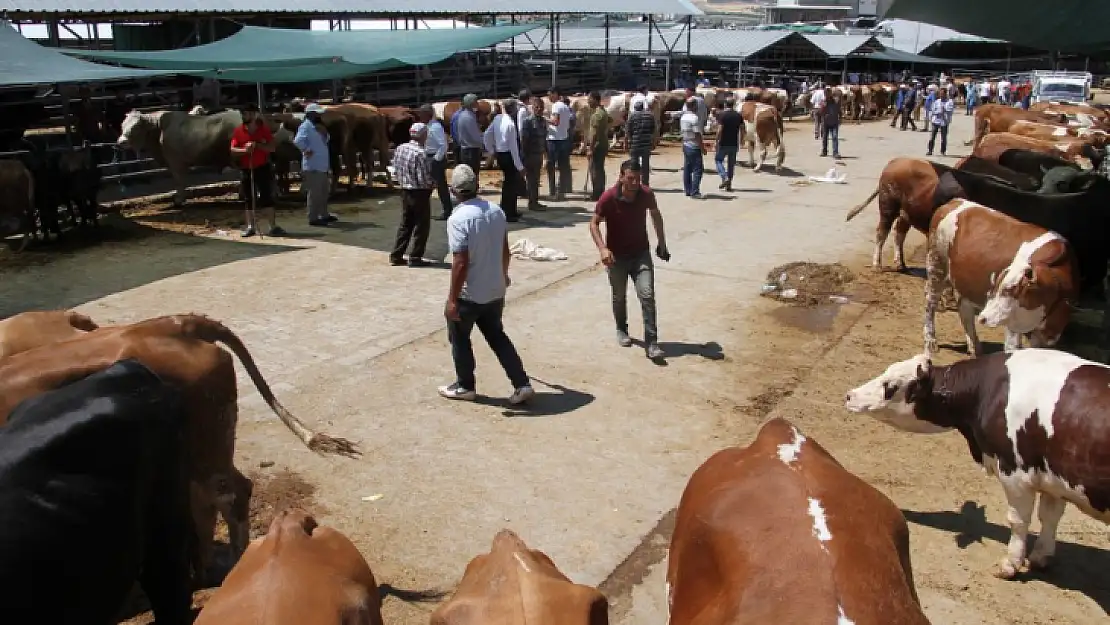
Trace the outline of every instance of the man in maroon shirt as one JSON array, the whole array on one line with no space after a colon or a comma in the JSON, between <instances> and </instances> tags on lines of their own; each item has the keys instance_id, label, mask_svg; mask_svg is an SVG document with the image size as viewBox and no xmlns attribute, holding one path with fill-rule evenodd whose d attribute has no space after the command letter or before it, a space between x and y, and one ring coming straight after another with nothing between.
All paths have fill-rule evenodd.
<instances>
[{"instance_id":1,"label":"man in maroon shirt","mask_svg":"<svg viewBox=\"0 0 1110 625\"><path fill-rule=\"evenodd\" d=\"M641 170L638 162L628 159L621 166L617 184L604 192L598 201L590 225L590 232L599 251L602 263L606 266L612 291L613 313L617 328L618 343L626 348L633 343L628 333L626 297L627 283L631 278L642 308L645 335L644 340L647 357L656 360L663 358L664 354L658 343L654 289L654 273L646 222L650 213L657 239L656 256L665 261L669 261L670 256L666 243L663 219L652 190L641 183ZM606 225L604 240L599 225L604 221Z\"/></svg>"},{"instance_id":2,"label":"man in maroon shirt","mask_svg":"<svg viewBox=\"0 0 1110 625\"><path fill-rule=\"evenodd\" d=\"M249 102L241 111L243 122L232 133L230 152L237 157L237 163L241 171L242 196L247 199L246 224L241 233L242 238L256 235L256 226L252 209L255 205L268 210L271 236L280 236L286 233L276 222L276 216L274 208L274 174L269 161L269 155L275 148L274 138L265 121L261 116L257 105Z\"/></svg>"}]
</instances>

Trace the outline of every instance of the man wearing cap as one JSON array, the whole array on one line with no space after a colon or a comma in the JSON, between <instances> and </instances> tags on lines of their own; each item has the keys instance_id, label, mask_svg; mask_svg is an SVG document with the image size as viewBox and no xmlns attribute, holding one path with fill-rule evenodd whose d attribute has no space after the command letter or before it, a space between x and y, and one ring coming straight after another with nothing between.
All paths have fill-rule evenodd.
<instances>
[{"instance_id":1,"label":"man wearing cap","mask_svg":"<svg viewBox=\"0 0 1110 625\"><path fill-rule=\"evenodd\" d=\"M424 123L416 122L409 129L410 141L395 148L392 164L402 193L402 217L397 232L394 248L390 256L391 266L404 265L404 254L411 240L412 246L408 261L409 267L419 267L427 265L423 257L430 229L431 214L430 201L431 192L435 184L432 176L429 161L433 159L426 152L427 129Z\"/></svg>"},{"instance_id":2,"label":"man wearing cap","mask_svg":"<svg viewBox=\"0 0 1110 625\"><path fill-rule=\"evenodd\" d=\"M470 165L474 172L479 172L484 144L483 136L477 120L476 113L478 99L475 94L467 94L463 99L457 125L461 162Z\"/></svg>"},{"instance_id":3,"label":"man wearing cap","mask_svg":"<svg viewBox=\"0 0 1110 625\"><path fill-rule=\"evenodd\" d=\"M639 165L642 183L649 186L650 164L651 151L654 143L655 127L655 119L651 112L645 109L646 98L632 99L632 112L626 123L629 148L631 160Z\"/></svg>"},{"instance_id":4,"label":"man wearing cap","mask_svg":"<svg viewBox=\"0 0 1110 625\"><path fill-rule=\"evenodd\" d=\"M242 196L247 199L246 224L241 233L241 237L250 237L255 235L257 226L254 219L253 207L266 208L270 226L269 235L280 236L286 233L277 223L274 207L274 176L269 160L269 153L274 150L274 138L267 125L260 115L257 104L249 103L241 111L243 122L232 133L230 152L237 157L241 173Z\"/></svg>"},{"instance_id":5,"label":"man wearing cap","mask_svg":"<svg viewBox=\"0 0 1110 625\"><path fill-rule=\"evenodd\" d=\"M440 120L436 118L433 107L428 103L420 107L417 112L418 121L426 125L427 137L425 144L425 152L429 159L431 175L436 187L442 209L441 213L437 216L437 220L447 220L453 207L446 178L446 170L447 138Z\"/></svg>"},{"instance_id":6,"label":"man wearing cap","mask_svg":"<svg viewBox=\"0 0 1110 625\"><path fill-rule=\"evenodd\" d=\"M520 173L524 168L519 151L519 138L513 116L515 112L515 101L507 99L501 102L502 113L497 114L484 133L484 143L486 151L495 154L498 165L503 174L501 204L507 220L512 223L520 220L517 208L518 191L517 187L520 179Z\"/></svg>"},{"instance_id":7,"label":"man wearing cap","mask_svg":"<svg viewBox=\"0 0 1110 625\"><path fill-rule=\"evenodd\" d=\"M305 108L305 119L298 128L293 143L302 152L301 179L306 196L308 223L312 226L325 226L338 219L328 212L327 204L330 187L328 174L330 166L328 147L329 137L322 120L324 109L320 104L312 103Z\"/></svg>"},{"instance_id":8,"label":"man wearing cap","mask_svg":"<svg viewBox=\"0 0 1110 625\"><path fill-rule=\"evenodd\" d=\"M475 362L471 334L475 324L502 366L514 389L509 398L509 404L521 404L535 395L517 350L503 328L503 314L505 293L510 282L508 272L511 257L507 236L508 228L504 212L496 205L478 197L477 178L472 168L464 164L453 169L451 188L459 201L447 223L448 241L452 257L450 285L444 312L447 321L456 378L453 383L437 388L442 397L455 400L474 400L476 396Z\"/></svg>"}]
</instances>

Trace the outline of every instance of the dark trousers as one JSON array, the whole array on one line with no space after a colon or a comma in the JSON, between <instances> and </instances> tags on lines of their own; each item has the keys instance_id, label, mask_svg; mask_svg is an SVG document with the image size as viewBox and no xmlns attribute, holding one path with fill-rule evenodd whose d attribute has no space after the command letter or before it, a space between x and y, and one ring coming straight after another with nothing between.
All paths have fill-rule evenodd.
<instances>
[{"instance_id":1,"label":"dark trousers","mask_svg":"<svg viewBox=\"0 0 1110 625\"><path fill-rule=\"evenodd\" d=\"M640 152L633 150L630 154L631 161L639 163L641 171L641 181L645 186L650 186L649 178L650 176L650 159L651 155L650 151L644 152Z\"/></svg>"},{"instance_id":2,"label":"dark trousers","mask_svg":"<svg viewBox=\"0 0 1110 625\"><path fill-rule=\"evenodd\" d=\"M241 194L247 203L247 207L250 208L252 185L251 177L253 171L253 183L256 201L255 208L269 208L274 206L274 191L275 181L272 166L269 162L252 169L241 169Z\"/></svg>"},{"instance_id":3,"label":"dark trousers","mask_svg":"<svg viewBox=\"0 0 1110 625\"><path fill-rule=\"evenodd\" d=\"M570 139L547 142L547 172L549 193L553 196L562 196L571 191L572 187L572 172L570 163L571 143ZM559 173L558 185L557 188L555 175L556 165Z\"/></svg>"},{"instance_id":4,"label":"dark trousers","mask_svg":"<svg viewBox=\"0 0 1110 625\"><path fill-rule=\"evenodd\" d=\"M402 217L398 228L393 251L390 256L391 260L397 262L401 261L411 239L412 247L409 260L423 257L430 230L431 211L430 206L431 189L402 189Z\"/></svg>"},{"instance_id":5,"label":"dark trousers","mask_svg":"<svg viewBox=\"0 0 1110 625\"><path fill-rule=\"evenodd\" d=\"M482 148L472 148L462 147L460 153L462 164L468 164L472 169L477 177L481 169L482 153Z\"/></svg>"},{"instance_id":6,"label":"dark trousers","mask_svg":"<svg viewBox=\"0 0 1110 625\"><path fill-rule=\"evenodd\" d=\"M501 299L482 304L460 299L457 303L459 321L448 320L448 332L452 350L452 356L456 372L456 381L460 387L469 390L476 390L475 370L476 366L471 339L471 332L476 325L490 348L495 354L515 390L530 383L519 355L503 328L502 317L505 300Z\"/></svg>"},{"instance_id":7,"label":"dark trousers","mask_svg":"<svg viewBox=\"0 0 1110 625\"><path fill-rule=\"evenodd\" d=\"M942 155L946 154L948 127L947 125L941 126L933 125L930 136L927 148L928 153L932 154L933 152L938 130L941 138L940 147L940 151Z\"/></svg>"},{"instance_id":8,"label":"dark trousers","mask_svg":"<svg viewBox=\"0 0 1110 625\"><path fill-rule=\"evenodd\" d=\"M452 200L446 178L446 158L442 161L438 161L431 157L430 162L430 169L432 177L436 185L437 191L442 208L442 216L449 216L452 211Z\"/></svg>"},{"instance_id":9,"label":"dark trousers","mask_svg":"<svg viewBox=\"0 0 1110 625\"><path fill-rule=\"evenodd\" d=\"M526 154L523 159L525 167L526 186L529 209L539 206L539 196L540 174L543 165L544 159L543 153L536 153L532 154Z\"/></svg>"},{"instance_id":10,"label":"dark trousers","mask_svg":"<svg viewBox=\"0 0 1110 625\"><path fill-rule=\"evenodd\" d=\"M906 130L908 124L912 129L913 131L917 131L917 127L912 117L912 108L908 108L903 111L902 115L901 126L900 125L901 130Z\"/></svg>"},{"instance_id":11,"label":"dark trousers","mask_svg":"<svg viewBox=\"0 0 1110 625\"><path fill-rule=\"evenodd\" d=\"M519 176L514 160L510 152L496 152L496 160L503 175L501 198L501 207L508 220L515 220L519 218L519 213L517 208Z\"/></svg>"},{"instance_id":12,"label":"dark trousers","mask_svg":"<svg viewBox=\"0 0 1110 625\"><path fill-rule=\"evenodd\" d=\"M605 165L605 161L607 154L607 147L603 146L599 149L595 148L591 153L589 160L589 169L592 187L591 198L594 201L599 200L605 189L606 180Z\"/></svg>"},{"instance_id":13,"label":"dark trousers","mask_svg":"<svg viewBox=\"0 0 1110 625\"><path fill-rule=\"evenodd\" d=\"M612 308L614 318L618 331L628 333L627 315L627 283L631 279L642 308L644 331L644 341L649 345L657 341L657 327L653 263L650 250L645 250L642 254L630 257L616 256L613 263L607 270L612 293Z\"/></svg>"},{"instance_id":14,"label":"dark trousers","mask_svg":"<svg viewBox=\"0 0 1110 625\"><path fill-rule=\"evenodd\" d=\"M829 126L826 125L822 130L822 156L826 156L828 153L828 146L830 137L832 141L833 151L833 156L839 156L838 142L839 132L839 125Z\"/></svg>"}]
</instances>

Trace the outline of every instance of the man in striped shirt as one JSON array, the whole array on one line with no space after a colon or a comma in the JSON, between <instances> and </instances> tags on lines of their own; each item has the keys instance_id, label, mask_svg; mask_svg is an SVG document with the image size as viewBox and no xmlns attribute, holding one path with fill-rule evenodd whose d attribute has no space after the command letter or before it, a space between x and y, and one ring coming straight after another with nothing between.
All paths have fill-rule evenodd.
<instances>
[{"instance_id":1,"label":"man in striped shirt","mask_svg":"<svg viewBox=\"0 0 1110 625\"><path fill-rule=\"evenodd\" d=\"M626 130L631 160L639 165L642 184L649 187L650 163L650 158L654 140L655 126L655 119L651 112L645 109L646 99L639 99L633 98L633 111L626 123Z\"/></svg>"},{"instance_id":2,"label":"man in striped shirt","mask_svg":"<svg viewBox=\"0 0 1110 625\"><path fill-rule=\"evenodd\" d=\"M427 129L424 123L418 122L409 127L410 141L397 147L394 151L393 163L398 183L402 191L402 218L398 228L395 245L390 257L391 264L397 266L405 264L404 254L411 240L412 246L408 261L410 267L427 266L423 256L430 230L431 211L430 206L431 191L436 186L430 168L429 157L425 149Z\"/></svg>"}]
</instances>

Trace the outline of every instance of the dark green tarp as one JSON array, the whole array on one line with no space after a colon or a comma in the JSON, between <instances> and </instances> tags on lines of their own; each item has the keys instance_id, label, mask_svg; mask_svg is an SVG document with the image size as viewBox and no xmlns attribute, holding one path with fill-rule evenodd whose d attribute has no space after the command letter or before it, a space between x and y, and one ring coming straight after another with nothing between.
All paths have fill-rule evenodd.
<instances>
[{"instance_id":1,"label":"dark green tarp","mask_svg":"<svg viewBox=\"0 0 1110 625\"><path fill-rule=\"evenodd\" d=\"M943 66L969 66L988 65L999 62L1005 62L1007 59L991 59L987 60L971 59L945 59L921 55L898 49L888 47L879 51L863 54L856 56L877 61L887 61L897 63L924 64L931 64Z\"/></svg>"},{"instance_id":2,"label":"dark green tarp","mask_svg":"<svg viewBox=\"0 0 1110 625\"><path fill-rule=\"evenodd\" d=\"M1016 44L1044 50L1074 52L1110 50L1110 1L1101 0L893 0L884 17L907 19L950 28L964 33L1000 39Z\"/></svg>"},{"instance_id":3,"label":"dark green tarp","mask_svg":"<svg viewBox=\"0 0 1110 625\"><path fill-rule=\"evenodd\" d=\"M218 78L245 82L286 83L340 78L403 66L435 63L460 52L491 46L538 27L533 24L476 28L395 30L317 31L247 26L228 38L200 46L166 51L95 51L73 50L68 53L95 60L147 68L204 70L209 75L216 69Z\"/></svg>"},{"instance_id":4,"label":"dark green tarp","mask_svg":"<svg viewBox=\"0 0 1110 625\"><path fill-rule=\"evenodd\" d=\"M52 48L46 47L25 38L8 23L0 20L0 86L27 86L66 83L80 83L155 77L189 72L173 72L112 67L71 58Z\"/></svg>"}]
</instances>

